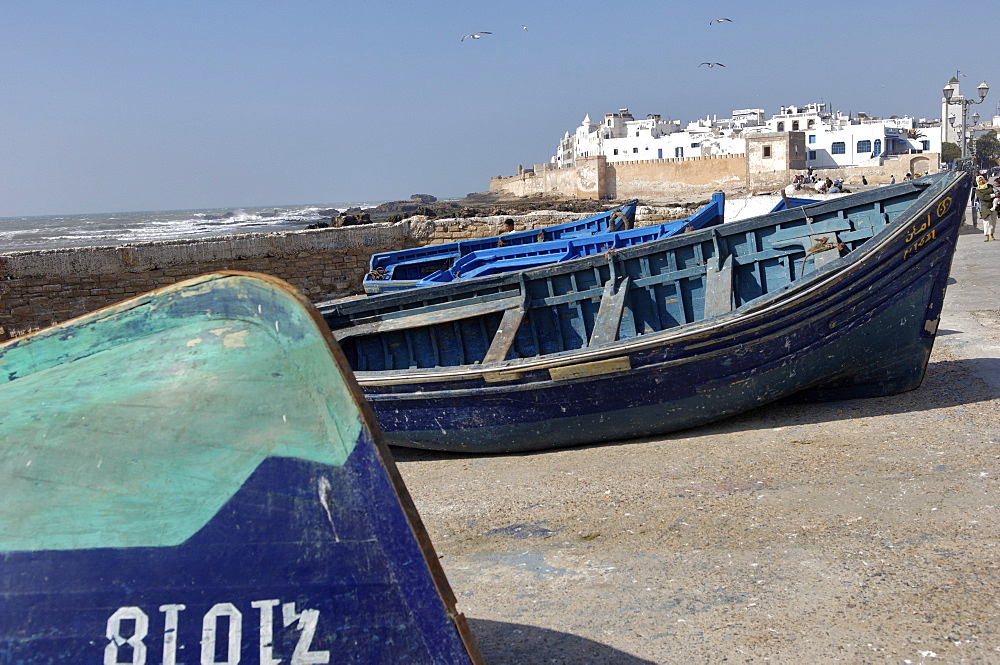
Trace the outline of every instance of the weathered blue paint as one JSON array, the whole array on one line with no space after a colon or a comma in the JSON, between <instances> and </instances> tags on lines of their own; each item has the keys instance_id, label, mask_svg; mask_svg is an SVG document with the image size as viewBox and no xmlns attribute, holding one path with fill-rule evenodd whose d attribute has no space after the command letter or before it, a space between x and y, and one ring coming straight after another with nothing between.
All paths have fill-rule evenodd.
<instances>
[{"instance_id":1,"label":"weathered blue paint","mask_svg":"<svg viewBox=\"0 0 1000 665\"><path fill-rule=\"evenodd\" d=\"M919 386L933 344L968 186L967 176L945 173L622 250L609 257L591 257L538 269L415 290L405 299L392 295L324 306L320 309L338 337L389 441L396 445L474 452L512 452L652 435L712 421L797 393L811 399L835 399L892 394Z\"/></svg>"},{"instance_id":2,"label":"weathered blue paint","mask_svg":"<svg viewBox=\"0 0 1000 665\"><path fill-rule=\"evenodd\" d=\"M578 220L541 228L509 233L502 236L493 236L374 254L370 259L369 272L362 281L366 294L371 295L414 288L418 281L440 270L447 270L460 258L470 253L505 246L517 246L593 235L633 227L638 202L635 198L629 200L623 205L605 212Z\"/></svg>"},{"instance_id":3,"label":"weathered blue paint","mask_svg":"<svg viewBox=\"0 0 1000 665\"><path fill-rule=\"evenodd\" d=\"M18 665L49 663L472 663L480 659L416 512L338 348L317 313L287 285L272 278L231 273L192 280L0 346L0 427L4 433L0 470L0 662ZM211 413L222 425L206 423Z\"/></svg>"},{"instance_id":4,"label":"weathered blue paint","mask_svg":"<svg viewBox=\"0 0 1000 665\"><path fill-rule=\"evenodd\" d=\"M816 203L818 199L812 199L796 197L783 197L769 212L774 212Z\"/></svg>"}]
</instances>

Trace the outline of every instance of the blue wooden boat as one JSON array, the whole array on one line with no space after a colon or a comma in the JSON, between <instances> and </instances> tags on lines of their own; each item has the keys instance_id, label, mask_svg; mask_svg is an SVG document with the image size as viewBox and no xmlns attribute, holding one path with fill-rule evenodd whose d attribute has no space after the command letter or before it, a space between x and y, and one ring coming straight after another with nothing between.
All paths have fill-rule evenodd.
<instances>
[{"instance_id":1,"label":"blue wooden boat","mask_svg":"<svg viewBox=\"0 0 1000 665\"><path fill-rule=\"evenodd\" d=\"M781 200L769 211L772 212L777 212L779 211L812 204L817 202L817 199L813 199L798 197L791 197L783 196Z\"/></svg>"},{"instance_id":2,"label":"blue wooden boat","mask_svg":"<svg viewBox=\"0 0 1000 665\"><path fill-rule=\"evenodd\" d=\"M600 233L583 237L500 247L473 251L456 260L450 268L438 271L416 282L415 287L428 286L464 279L527 269L533 267L571 260L635 245L721 224L724 219L724 193L715 193L709 203L692 215L682 219L660 224L606 233Z\"/></svg>"},{"instance_id":3,"label":"blue wooden boat","mask_svg":"<svg viewBox=\"0 0 1000 665\"><path fill-rule=\"evenodd\" d=\"M11 664L100 663L472 663L481 661L420 520L339 349L313 307L279 279L230 273L206 276L167 288L0 346L0 617L0 662Z\"/></svg>"},{"instance_id":4,"label":"blue wooden boat","mask_svg":"<svg viewBox=\"0 0 1000 665\"><path fill-rule=\"evenodd\" d=\"M370 260L369 270L363 281L364 293L371 295L412 288L427 275L450 268L456 260L471 252L506 246L522 245L564 239L576 238L633 227L638 200L630 199L623 205L599 214L582 219L542 228L509 233L501 236L494 236L374 254Z\"/></svg>"},{"instance_id":5,"label":"blue wooden boat","mask_svg":"<svg viewBox=\"0 0 1000 665\"><path fill-rule=\"evenodd\" d=\"M969 183L966 174L948 172L563 263L370 298L320 304L320 310L338 339L390 444L466 452L513 452L653 435L709 422L795 394L817 399L840 399L893 394L919 386L933 343Z\"/></svg>"}]
</instances>

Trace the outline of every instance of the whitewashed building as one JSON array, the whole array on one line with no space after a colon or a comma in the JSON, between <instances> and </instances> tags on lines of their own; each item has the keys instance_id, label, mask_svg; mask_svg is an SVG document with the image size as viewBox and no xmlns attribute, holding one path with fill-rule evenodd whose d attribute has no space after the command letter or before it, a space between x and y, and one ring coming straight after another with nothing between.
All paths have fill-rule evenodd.
<instances>
[{"instance_id":1,"label":"whitewashed building","mask_svg":"<svg viewBox=\"0 0 1000 665\"><path fill-rule=\"evenodd\" d=\"M863 113L848 115L828 111L825 103L812 103L802 107L786 106L768 120L763 109L734 110L730 118L704 117L689 123L682 129L680 121L663 119L660 115L651 114L637 121L626 108L605 115L601 123L593 123L588 114L573 134L566 132L550 162L557 168L574 166L578 157L604 155L609 163L744 154L746 150L745 136L760 132L802 132L805 136L808 166L818 170L854 166L878 166L903 154L940 153L942 137L938 121L918 120L910 117L872 118Z\"/></svg>"}]
</instances>

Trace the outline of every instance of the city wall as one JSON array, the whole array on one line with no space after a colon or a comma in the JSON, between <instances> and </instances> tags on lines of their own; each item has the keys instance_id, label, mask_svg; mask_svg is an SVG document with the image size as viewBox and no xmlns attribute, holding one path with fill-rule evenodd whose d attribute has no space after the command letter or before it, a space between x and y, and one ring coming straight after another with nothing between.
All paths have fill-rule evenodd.
<instances>
[{"instance_id":1,"label":"city wall","mask_svg":"<svg viewBox=\"0 0 1000 665\"><path fill-rule=\"evenodd\" d=\"M396 223L380 223L349 227L256 234L243 234L192 240L165 241L108 247L89 247L0 254L0 340L43 328L181 280L217 270L236 270L267 273L286 280L314 301L358 294L373 253L498 234L506 217L491 217L432 221L419 217ZM518 230L538 227L579 218L580 214L551 212L512 216Z\"/></svg>"},{"instance_id":2,"label":"city wall","mask_svg":"<svg viewBox=\"0 0 1000 665\"><path fill-rule=\"evenodd\" d=\"M720 190L744 189L751 192L776 191L791 183L796 175L806 175L806 146L803 132L789 132L755 136L747 142L748 153L722 156L615 162L608 163L604 156L579 158L576 166L558 169L550 164L541 164L512 176L499 176L491 179L490 191L501 195L521 197L540 194L621 200L635 198L650 201L664 201L672 198ZM883 156L869 165L820 170L822 175L859 185L863 176L872 184L887 183L893 175L898 182L909 172L918 175L937 172L940 167L940 156L936 152Z\"/></svg>"},{"instance_id":3,"label":"city wall","mask_svg":"<svg viewBox=\"0 0 1000 665\"><path fill-rule=\"evenodd\" d=\"M608 167L609 182L606 186L607 195L616 199L636 198L649 200L664 199L683 195L695 190L709 189L714 190L739 186L744 182L746 174L746 161L743 155L636 161L611 163Z\"/></svg>"},{"instance_id":4,"label":"city wall","mask_svg":"<svg viewBox=\"0 0 1000 665\"><path fill-rule=\"evenodd\" d=\"M575 167L563 169L551 168L549 164L536 165L533 170L519 169L518 175L493 177L488 191L506 196L525 197L535 195L551 195L571 197L601 199L609 196L606 190L609 180L608 165L604 156L589 158L580 158Z\"/></svg>"},{"instance_id":5,"label":"city wall","mask_svg":"<svg viewBox=\"0 0 1000 665\"><path fill-rule=\"evenodd\" d=\"M521 170L517 175L493 177L490 183L490 192L508 196L548 195L619 199L633 198L663 200L703 190L710 191L742 185L746 178L746 158L742 155L614 162L609 163L604 156L578 158L575 167L557 169L547 164L537 165L531 170Z\"/></svg>"}]
</instances>

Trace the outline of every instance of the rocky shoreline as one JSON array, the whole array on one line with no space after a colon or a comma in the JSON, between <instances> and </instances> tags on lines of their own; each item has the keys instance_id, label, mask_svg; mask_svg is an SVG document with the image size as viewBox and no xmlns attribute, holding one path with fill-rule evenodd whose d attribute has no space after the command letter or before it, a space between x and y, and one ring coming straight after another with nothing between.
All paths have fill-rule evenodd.
<instances>
[{"instance_id":1,"label":"rocky shoreline","mask_svg":"<svg viewBox=\"0 0 1000 665\"><path fill-rule=\"evenodd\" d=\"M538 195L526 197L510 197L487 192L468 194L465 198L440 201L432 195L415 194L407 201L387 202L371 209L353 208L344 211L330 210L330 223L313 224L307 228L318 228L350 226L379 222L397 222L419 216L422 220L445 219L461 219L481 217L514 216L543 211L595 214L625 203L625 200L605 200ZM656 218L669 219L684 217L708 203L711 193L698 192L676 201L664 202L649 202L650 214Z\"/></svg>"}]
</instances>

